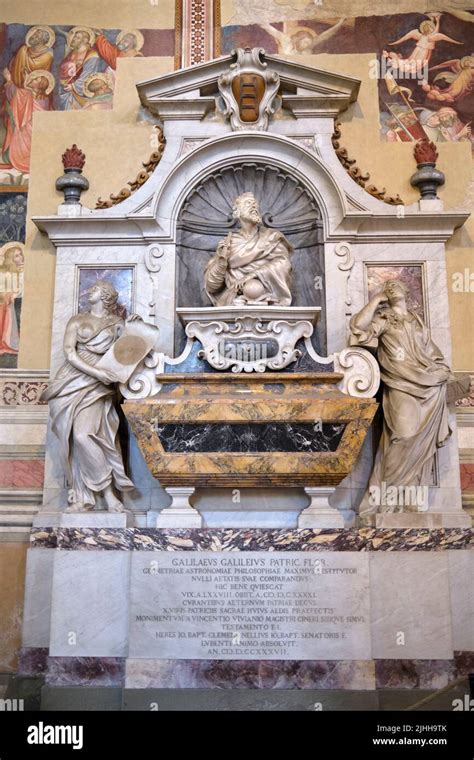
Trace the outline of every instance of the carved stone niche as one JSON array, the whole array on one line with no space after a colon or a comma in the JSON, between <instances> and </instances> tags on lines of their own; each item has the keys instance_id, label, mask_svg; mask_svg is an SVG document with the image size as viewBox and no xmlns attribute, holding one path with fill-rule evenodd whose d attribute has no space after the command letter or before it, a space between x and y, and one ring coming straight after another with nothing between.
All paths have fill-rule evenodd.
<instances>
[{"instance_id":1,"label":"carved stone niche","mask_svg":"<svg viewBox=\"0 0 474 760\"><path fill-rule=\"evenodd\" d=\"M211 305L204 288L204 271L209 260L214 254L219 241L239 225L232 215L232 203L239 194L250 191L254 193L259 203L265 226L280 230L294 247L292 258L293 274L293 306L324 307L325 302L324 279L324 259L322 239L322 219L318 205L308 189L295 178L277 168L255 161L227 167L206 177L185 199L178 220L177 263L177 307L207 307ZM326 354L326 324L325 309L322 309L321 316L312 338L313 347L320 354ZM181 352L185 343L183 324L176 318L175 356Z\"/></svg>"}]
</instances>

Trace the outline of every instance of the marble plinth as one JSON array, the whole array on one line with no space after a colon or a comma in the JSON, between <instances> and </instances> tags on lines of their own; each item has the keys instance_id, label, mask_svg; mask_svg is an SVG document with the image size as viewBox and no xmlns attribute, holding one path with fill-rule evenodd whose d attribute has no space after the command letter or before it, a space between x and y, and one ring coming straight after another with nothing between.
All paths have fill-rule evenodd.
<instances>
[{"instance_id":1,"label":"marble plinth","mask_svg":"<svg viewBox=\"0 0 474 760\"><path fill-rule=\"evenodd\" d=\"M104 511L98 512L87 512L71 513L65 512L61 514L59 525L62 527L85 527L108 528L124 528L133 525L133 514L127 510L127 512L113 513Z\"/></svg>"},{"instance_id":2,"label":"marble plinth","mask_svg":"<svg viewBox=\"0 0 474 760\"><path fill-rule=\"evenodd\" d=\"M469 528L473 525L469 513L461 511L455 512L411 512L381 513L376 515L375 521L376 528L398 529L416 529L425 528L429 529L442 528Z\"/></svg>"},{"instance_id":3,"label":"marble plinth","mask_svg":"<svg viewBox=\"0 0 474 760\"><path fill-rule=\"evenodd\" d=\"M329 498L334 492L335 488L313 487L306 487L305 492L310 498L310 504L300 514L298 520L298 528L344 528L344 517L340 511L330 506L329 502Z\"/></svg>"},{"instance_id":4,"label":"marble plinth","mask_svg":"<svg viewBox=\"0 0 474 760\"><path fill-rule=\"evenodd\" d=\"M156 527L161 528L202 528L202 518L198 511L192 507L189 500L195 492L195 488L177 487L169 487L165 490L172 498L172 502L170 506L161 510L156 519Z\"/></svg>"},{"instance_id":5,"label":"marble plinth","mask_svg":"<svg viewBox=\"0 0 474 760\"><path fill-rule=\"evenodd\" d=\"M201 688L308 689L439 688L472 671L474 656L474 609L472 604L474 529L299 529L295 530L111 528L59 527L33 529L28 569L22 668L29 674L45 674L48 684L87 686L91 678L98 685L121 684L126 669L126 685L131 688ZM266 633L251 616L263 614L274 627ZM34 595L39 572L42 580L42 593ZM257 635L254 642L246 640L249 630ZM210 638L202 646L202 632ZM224 623L214 616L224 614Z\"/></svg>"},{"instance_id":6,"label":"marble plinth","mask_svg":"<svg viewBox=\"0 0 474 760\"><path fill-rule=\"evenodd\" d=\"M110 512L103 510L99 510L76 512L58 511L50 512L42 509L35 517L34 522L35 527L51 526L55 527L72 528L124 528L133 526L134 518L133 513L129 510L122 512Z\"/></svg>"},{"instance_id":7,"label":"marble plinth","mask_svg":"<svg viewBox=\"0 0 474 760\"><path fill-rule=\"evenodd\" d=\"M164 486L217 487L243 488L254 487L335 486L352 471L377 407L373 399L349 397L336 388L343 375L336 373L274 373L242 375L232 373L161 375L157 378L162 387L156 395L140 401L130 400L124 404L123 409L150 471Z\"/></svg>"}]
</instances>

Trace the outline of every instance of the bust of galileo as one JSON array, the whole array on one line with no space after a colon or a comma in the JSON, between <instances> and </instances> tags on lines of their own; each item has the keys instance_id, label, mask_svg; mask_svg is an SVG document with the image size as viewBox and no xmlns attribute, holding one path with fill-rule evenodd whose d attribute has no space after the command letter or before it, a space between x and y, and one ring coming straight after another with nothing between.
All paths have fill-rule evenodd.
<instances>
[{"instance_id":1,"label":"bust of galileo","mask_svg":"<svg viewBox=\"0 0 474 760\"><path fill-rule=\"evenodd\" d=\"M205 285L207 293L214 306L244 305L271 305L290 306L292 299L290 289L292 270L290 258L293 248L281 231L264 227L256 198L251 192L246 192L234 199L233 216L240 221L240 229L235 232L230 232L224 240L220 241L216 253L208 263L205 273Z\"/></svg>"}]
</instances>

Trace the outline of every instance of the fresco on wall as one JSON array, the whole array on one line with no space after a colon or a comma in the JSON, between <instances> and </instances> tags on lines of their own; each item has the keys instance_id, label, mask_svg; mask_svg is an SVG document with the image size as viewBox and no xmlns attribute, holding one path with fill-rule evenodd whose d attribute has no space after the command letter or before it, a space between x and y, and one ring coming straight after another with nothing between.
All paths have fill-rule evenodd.
<instances>
[{"instance_id":1,"label":"fresco on wall","mask_svg":"<svg viewBox=\"0 0 474 760\"><path fill-rule=\"evenodd\" d=\"M106 110L112 108L117 59L149 56L172 56L174 52L174 30L105 30L82 26L61 26L10 24L0 24L0 191L2 185L26 186L29 169L33 116L35 112L55 110Z\"/></svg>"},{"instance_id":2,"label":"fresco on wall","mask_svg":"<svg viewBox=\"0 0 474 760\"><path fill-rule=\"evenodd\" d=\"M474 10L398 14L394 15L316 20L314 15L310 18L294 18L283 21L268 20L268 12L258 24L225 26L222 31L222 53L229 53L234 47L251 46L263 46L269 53L298 55L323 53L338 54L375 53L367 75L378 79L381 137L385 142L413 142L425 135L435 142L467 142L473 144L471 124L474 117L474 56L472 43L474 28Z\"/></svg>"},{"instance_id":3,"label":"fresco on wall","mask_svg":"<svg viewBox=\"0 0 474 760\"><path fill-rule=\"evenodd\" d=\"M0 368L13 368L17 366L17 359L19 344L21 309L23 295L24 257L23 244L15 240L0 247Z\"/></svg>"},{"instance_id":4,"label":"fresco on wall","mask_svg":"<svg viewBox=\"0 0 474 760\"><path fill-rule=\"evenodd\" d=\"M27 196L26 192L4 191L0 193L0 246L7 242L16 241L24 242L25 238Z\"/></svg>"},{"instance_id":5,"label":"fresco on wall","mask_svg":"<svg viewBox=\"0 0 474 760\"><path fill-rule=\"evenodd\" d=\"M21 319L21 310L23 294L24 252L27 200L27 194L23 192L2 192L0 196L0 368L15 368L17 364Z\"/></svg>"},{"instance_id":6,"label":"fresco on wall","mask_svg":"<svg viewBox=\"0 0 474 760\"><path fill-rule=\"evenodd\" d=\"M23 289L23 245L25 238L27 191L34 114L41 111L107 110L113 108L113 97L118 59L148 56L174 56L174 30L101 29L79 26L0 24L0 368L15 368L17 364L21 319L21 308Z\"/></svg>"}]
</instances>

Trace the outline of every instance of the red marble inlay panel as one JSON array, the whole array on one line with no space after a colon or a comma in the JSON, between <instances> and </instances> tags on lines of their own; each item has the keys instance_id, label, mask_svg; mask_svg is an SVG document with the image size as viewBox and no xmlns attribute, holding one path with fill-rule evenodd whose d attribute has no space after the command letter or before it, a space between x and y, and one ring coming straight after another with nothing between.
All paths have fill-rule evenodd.
<instances>
[{"instance_id":1,"label":"red marble inlay panel","mask_svg":"<svg viewBox=\"0 0 474 760\"><path fill-rule=\"evenodd\" d=\"M474 463L462 463L460 466L461 488L462 491L474 491Z\"/></svg>"},{"instance_id":2,"label":"red marble inlay panel","mask_svg":"<svg viewBox=\"0 0 474 760\"><path fill-rule=\"evenodd\" d=\"M0 461L0 487L7 488L42 488L44 480L44 460L40 459L32 459L28 460L22 459L6 459Z\"/></svg>"}]
</instances>

